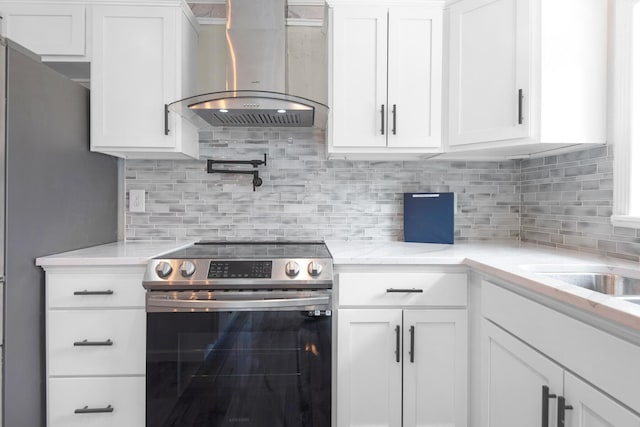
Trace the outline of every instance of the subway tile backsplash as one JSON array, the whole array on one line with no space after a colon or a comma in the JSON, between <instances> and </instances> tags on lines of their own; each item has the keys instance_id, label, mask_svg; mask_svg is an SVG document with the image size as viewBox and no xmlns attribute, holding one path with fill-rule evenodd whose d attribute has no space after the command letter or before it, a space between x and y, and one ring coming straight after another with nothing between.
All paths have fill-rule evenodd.
<instances>
[{"instance_id":1,"label":"subway tile backsplash","mask_svg":"<svg viewBox=\"0 0 640 427\"><path fill-rule=\"evenodd\" d=\"M454 191L457 196L455 241L508 241L521 240L542 245L608 255L636 261L640 260L640 234L636 230L613 227L609 221L612 199L612 147L602 146L566 154L535 159L499 161L363 161L327 160L323 132L318 130L273 130L221 128L200 133L200 160L126 160L126 189L143 189L147 191L146 213L126 213L126 240L212 239L217 240L339 239L344 240L403 240L403 217L402 194L406 192ZM206 174L206 159L262 159L266 152L268 165L257 167L264 184L253 192L250 175ZM252 166L219 166L247 170Z\"/></svg>"},{"instance_id":2,"label":"subway tile backsplash","mask_svg":"<svg viewBox=\"0 0 640 427\"><path fill-rule=\"evenodd\" d=\"M613 186L613 146L600 146L595 148L560 155L521 161L522 180L521 191L522 202L521 225L521 237L523 241L549 246L605 255L636 261L640 261L640 230L614 227L609 218L612 212Z\"/></svg>"},{"instance_id":3,"label":"subway tile backsplash","mask_svg":"<svg viewBox=\"0 0 640 427\"><path fill-rule=\"evenodd\" d=\"M316 130L275 131L222 129L201 132L201 161L126 160L126 189L143 189L147 191L146 213L126 213L126 239L131 240L211 239L230 240L324 239L379 240L403 240L403 213L402 198L404 192L452 191L457 193L458 207L455 235L456 241L483 240L514 240L519 238L520 180L519 162L515 161L493 162L410 161L361 161L327 160L323 132ZM264 184L253 192L250 175L206 174L206 159L262 159L267 152L267 166L257 167ZM219 168L235 168L221 164ZM252 166L235 167L246 170Z\"/></svg>"}]
</instances>

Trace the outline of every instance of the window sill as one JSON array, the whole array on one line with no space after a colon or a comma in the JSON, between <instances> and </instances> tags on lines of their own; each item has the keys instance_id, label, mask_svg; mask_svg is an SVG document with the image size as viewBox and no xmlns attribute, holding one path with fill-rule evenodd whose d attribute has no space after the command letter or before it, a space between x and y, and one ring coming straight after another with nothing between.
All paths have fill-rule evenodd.
<instances>
[{"instance_id":1,"label":"window sill","mask_svg":"<svg viewBox=\"0 0 640 427\"><path fill-rule=\"evenodd\" d=\"M623 215L611 215L611 222L614 226L618 227L631 228L636 228L636 229L640 228L640 217L629 216Z\"/></svg>"}]
</instances>

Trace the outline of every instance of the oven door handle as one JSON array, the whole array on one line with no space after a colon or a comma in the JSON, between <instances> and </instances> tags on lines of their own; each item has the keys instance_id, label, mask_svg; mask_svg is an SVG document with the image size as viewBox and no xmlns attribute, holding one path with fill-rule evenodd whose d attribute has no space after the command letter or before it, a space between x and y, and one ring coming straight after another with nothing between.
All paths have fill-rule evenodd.
<instances>
[{"instance_id":1,"label":"oven door handle","mask_svg":"<svg viewBox=\"0 0 640 427\"><path fill-rule=\"evenodd\" d=\"M328 305L330 302L330 296L324 296L297 298L284 298L264 299L242 300L191 300L169 299L165 297L156 297L148 295L147 300L147 311L154 311L207 310L219 311L236 310L249 310L270 309L293 308L299 308L303 309L310 306Z\"/></svg>"}]
</instances>

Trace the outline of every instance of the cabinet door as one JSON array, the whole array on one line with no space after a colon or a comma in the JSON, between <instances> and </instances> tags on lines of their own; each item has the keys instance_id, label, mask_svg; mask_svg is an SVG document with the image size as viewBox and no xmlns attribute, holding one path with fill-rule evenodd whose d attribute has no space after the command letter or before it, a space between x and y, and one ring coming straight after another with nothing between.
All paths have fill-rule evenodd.
<instances>
[{"instance_id":1,"label":"cabinet door","mask_svg":"<svg viewBox=\"0 0 640 427\"><path fill-rule=\"evenodd\" d=\"M177 52L177 11L170 7L94 6L93 11L93 35L94 53L91 65L92 86L91 107L91 131L92 150L107 151L119 148L166 149L175 147L176 141L173 135L164 135L164 105L177 99L177 70L179 66Z\"/></svg>"},{"instance_id":2,"label":"cabinet door","mask_svg":"<svg viewBox=\"0 0 640 427\"><path fill-rule=\"evenodd\" d=\"M436 426L467 427L467 321L466 310L404 310L404 324L403 415L403 427Z\"/></svg>"},{"instance_id":3,"label":"cabinet door","mask_svg":"<svg viewBox=\"0 0 640 427\"><path fill-rule=\"evenodd\" d=\"M409 148L440 147L441 143L442 35L442 9L417 7L391 7L389 11L388 60L388 101L387 105L388 147Z\"/></svg>"},{"instance_id":4,"label":"cabinet door","mask_svg":"<svg viewBox=\"0 0 640 427\"><path fill-rule=\"evenodd\" d=\"M530 29L529 0L472 0L453 4L450 13L450 43L451 49L450 68L450 103L449 111L450 121L449 144L453 146L465 144L525 137L529 134L528 106L531 96L529 77L529 45Z\"/></svg>"},{"instance_id":5,"label":"cabinet door","mask_svg":"<svg viewBox=\"0 0 640 427\"><path fill-rule=\"evenodd\" d=\"M482 326L482 387L485 393L481 398L481 427L538 427L546 424L542 422L544 415L543 386L547 386L552 394L561 395L563 387L563 370L551 361L500 328L485 319ZM556 399L547 399L549 407L546 412L549 419L548 427L555 427Z\"/></svg>"},{"instance_id":6,"label":"cabinet door","mask_svg":"<svg viewBox=\"0 0 640 427\"><path fill-rule=\"evenodd\" d=\"M77 60L90 60L86 55L86 41L85 31L86 25L84 5L59 4L10 4L0 5L0 9L5 27L4 35L40 55L47 56L70 56Z\"/></svg>"},{"instance_id":7,"label":"cabinet door","mask_svg":"<svg viewBox=\"0 0 640 427\"><path fill-rule=\"evenodd\" d=\"M571 405L573 409L565 411L565 425L571 427L640 427L640 417L634 414L605 395L568 372L565 373L564 394L566 398L566 405Z\"/></svg>"},{"instance_id":8,"label":"cabinet door","mask_svg":"<svg viewBox=\"0 0 640 427\"><path fill-rule=\"evenodd\" d=\"M331 45L333 62L330 76L332 89L330 94L331 116L330 131L332 135L329 142L336 147L385 147L388 130L384 121L384 111L387 93L387 7L340 6L332 9L332 41Z\"/></svg>"},{"instance_id":9,"label":"cabinet door","mask_svg":"<svg viewBox=\"0 0 640 427\"><path fill-rule=\"evenodd\" d=\"M338 427L376 426L401 427L402 395L402 345L401 340L402 310L366 309L340 309L337 313L338 320L337 343L337 420Z\"/></svg>"}]
</instances>

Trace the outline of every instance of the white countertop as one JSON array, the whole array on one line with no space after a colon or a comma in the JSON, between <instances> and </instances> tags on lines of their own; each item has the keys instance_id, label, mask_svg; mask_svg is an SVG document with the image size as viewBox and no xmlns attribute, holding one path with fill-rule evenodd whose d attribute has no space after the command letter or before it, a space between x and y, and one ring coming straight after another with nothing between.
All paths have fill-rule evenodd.
<instances>
[{"instance_id":1,"label":"white countertop","mask_svg":"<svg viewBox=\"0 0 640 427\"><path fill-rule=\"evenodd\" d=\"M150 259L172 251L177 250L192 244L194 241L163 242L151 241L119 241L116 242L37 258L36 265L44 267L53 266L75 266L98 265L144 265Z\"/></svg>"},{"instance_id":2,"label":"white countertop","mask_svg":"<svg viewBox=\"0 0 640 427\"><path fill-rule=\"evenodd\" d=\"M582 271L605 266L621 269L630 275L640 277L640 264L609 258L563 250L558 250L518 243L457 243L453 245L373 241L326 241L327 246L332 255L335 266L348 265L463 265L531 290L640 331L640 305L575 286L536 274L535 269L553 270L570 268L575 271ZM144 265L149 259L191 245L194 241L165 242L145 241L118 242L37 258L36 264L45 268L52 266L128 265Z\"/></svg>"},{"instance_id":3,"label":"white countertop","mask_svg":"<svg viewBox=\"0 0 640 427\"><path fill-rule=\"evenodd\" d=\"M640 277L640 264L610 258L564 250L558 250L519 243L457 243L453 245L395 242L357 241L326 241L327 246L332 255L335 266L350 265L463 265L553 298L604 318L640 331L640 305L539 275L535 271L588 271L597 268L603 269L614 268L633 277Z\"/></svg>"}]
</instances>

